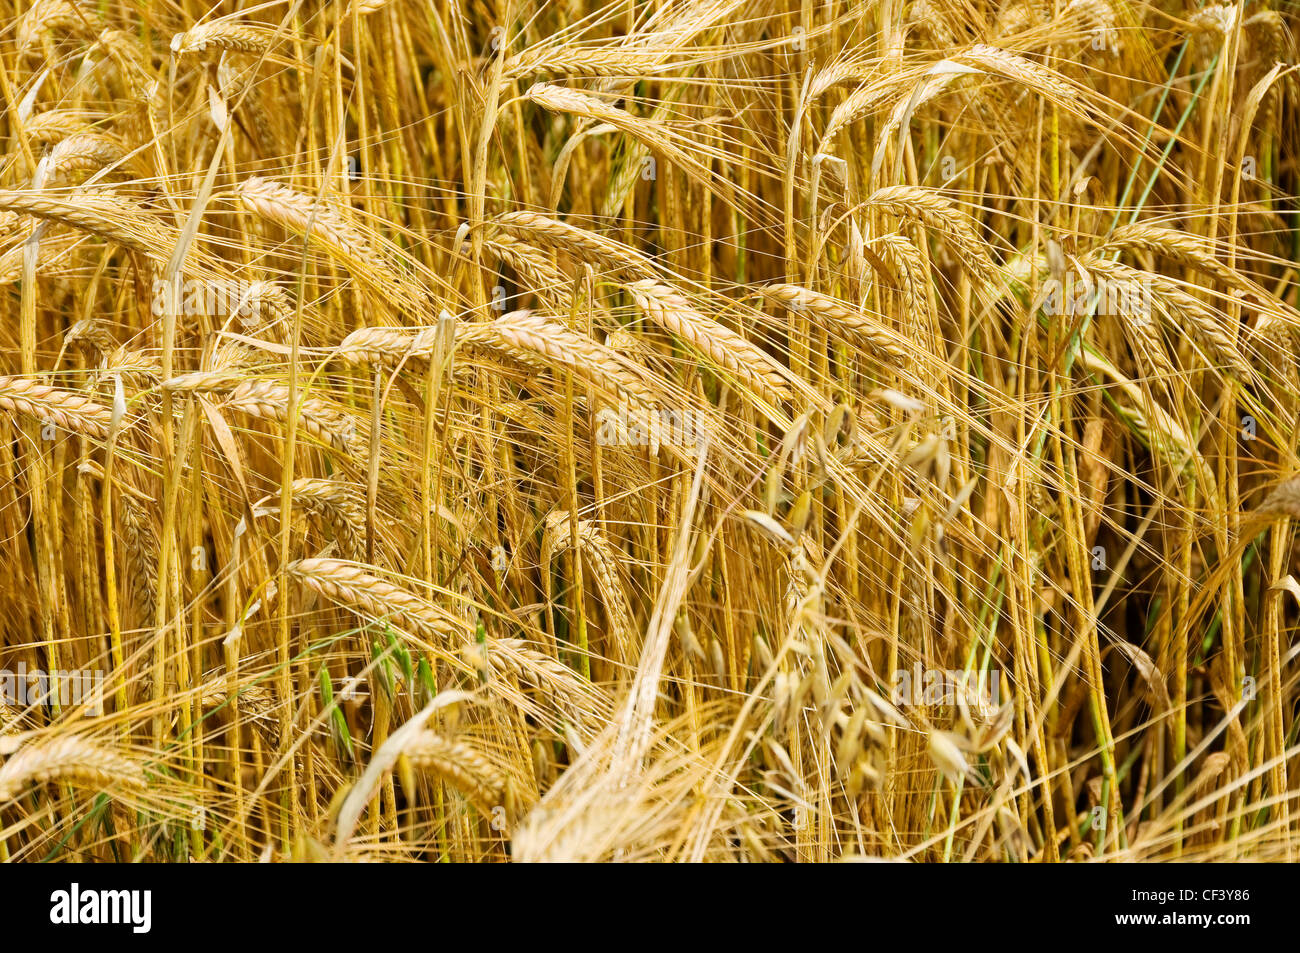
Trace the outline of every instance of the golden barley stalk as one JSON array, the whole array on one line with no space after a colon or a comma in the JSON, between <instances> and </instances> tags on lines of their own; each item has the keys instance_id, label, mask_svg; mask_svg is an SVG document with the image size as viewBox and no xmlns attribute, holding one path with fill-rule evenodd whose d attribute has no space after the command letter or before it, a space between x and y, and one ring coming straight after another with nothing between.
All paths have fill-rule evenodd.
<instances>
[{"instance_id":1,"label":"golden barley stalk","mask_svg":"<svg viewBox=\"0 0 1300 953\"><path fill-rule=\"evenodd\" d=\"M978 237L969 218L936 192L920 187L901 185L880 188L868 200L868 205L902 217L914 219L930 228L952 243L959 253L963 262L983 281L996 280L996 269L990 258L988 245Z\"/></svg>"},{"instance_id":2,"label":"golden barley stalk","mask_svg":"<svg viewBox=\"0 0 1300 953\"><path fill-rule=\"evenodd\" d=\"M365 502L363 493L358 488L339 481L311 478L299 478L292 483L292 503L317 517L330 527L345 559L356 561L362 559L364 552Z\"/></svg>"},{"instance_id":3,"label":"golden barley stalk","mask_svg":"<svg viewBox=\"0 0 1300 953\"><path fill-rule=\"evenodd\" d=\"M223 21L196 26L185 32L174 36L171 42L171 52L177 56L194 55L209 51L219 52L228 51L259 55L267 51L275 41L275 32L265 27Z\"/></svg>"},{"instance_id":4,"label":"golden barley stalk","mask_svg":"<svg viewBox=\"0 0 1300 953\"><path fill-rule=\"evenodd\" d=\"M633 249L615 240L606 238L567 222L529 211L508 212L495 218L492 223L508 232L523 236L534 244L577 256L582 259L636 279L654 276L654 268L650 261Z\"/></svg>"},{"instance_id":5,"label":"golden barley stalk","mask_svg":"<svg viewBox=\"0 0 1300 953\"><path fill-rule=\"evenodd\" d=\"M616 639L625 652L633 648L636 634L636 628L629 600L618 570L619 556L610 542L592 520L581 520L578 524L579 541L582 554L593 569ZM567 511L556 511L547 516L543 545L542 567L551 566L556 550L572 547L572 522Z\"/></svg>"},{"instance_id":6,"label":"golden barley stalk","mask_svg":"<svg viewBox=\"0 0 1300 953\"><path fill-rule=\"evenodd\" d=\"M426 290L400 272L360 229L346 220L339 211L285 185L255 176L241 183L236 190L241 205L261 218L295 233L308 235L323 248L350 268L357 276L370 282L389 295L399 306L429 308L431 300Z\"/></svg>"},{"instance_id":7,"label":"golden barley stalk","mask_svg":"<svg viewBox=\"0 0 1300 953\"><path fill-rule=\"evenodd\" d=\"M51 197L37 192L0 190L0 210L7 210L57 222L101 236L140 253L161 260L166 260L172 247L167 230L145 218L136 205L104 191L84 192L68 199Z\"/></svg>"}]
</instances>

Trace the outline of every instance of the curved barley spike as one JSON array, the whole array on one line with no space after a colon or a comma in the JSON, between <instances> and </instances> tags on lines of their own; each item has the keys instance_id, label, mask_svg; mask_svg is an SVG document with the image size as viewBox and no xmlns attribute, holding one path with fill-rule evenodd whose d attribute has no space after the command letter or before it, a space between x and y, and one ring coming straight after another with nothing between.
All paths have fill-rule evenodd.
<instances>
[{"instance_id":1,"label":"curved barley spike","mask_svg":"<svg viewBox=\"0 0 1300 953\"><path fill-rule=\"evenodd\" d=\"M228 22L216 22L193 27L188 31L174 35L169 48L175 56L195 55L209 51L218 52L230 51L255 55L259 55L269 50L276 39L276 32L266 27Z\"/></svg>"},{"instance_id":2,"label":"curved barley spike","mask_svg":"<svg viewBox=\"0 0 1300 953\"><path fill-rule=\"evenodd\" d=\"M898 234L887 234L874 239L870 246L898 282L904 305L909 315L912 326L920 331L933 353L938 353L937 348L941 346L934 339L937 327L935 314L931 306L927 285L928 271L925 261L919 249L907 238Z\"/></svg>"},{"instance_id":3,"label":"curved barley spike","mask_svg":"<svg viewBox=\"0 0 1300 953\"><path fill-rule=\"evenodd\" d=\"M67 109L50 109L34 115L23 124L23 130L30 142L56 144L66 138L84 134L97 134L95 127L89 120L97 114Z\"/></svg>"},{"instance_id":4,"label":"curved barley spike","mask_svg":"<svg viewBox=\"0 0 1300 953\"><path fill-rule=\"evenodd\" d=\"M977 44L953 57L956 61L976 66L1020 83L1039 92L1058 105L1075 109L1083 108L1085 101L1081 97L1083 88L1074 84L1065 76L1034 61L1010 51L982 44Z\"/></svg>"},{"instance_id":5,"label":"curved barley spike","mask_svg":"<svg viewBox=\"0 0 1300 953\"><path fill-rule=\"evenodd\" d=\"M514 79L540 72L558 75L590 77L643 76L663 67L672 52L664 49L640 49L624 45L587 49L559 48L549 45L520 52L507 59L503 72L503 79Z\"/></svg>"},{"instance_id":6,"label":"curved barley spike","mask_svg":"<svg viewBox=\"0 0 1300 953\"><path fill-rule=\"evenodd\" d=\"M896 83L891 80L866 84L861 86L847 97L833 110L822 135L820 151L828 151L836 136L847 126L873 109L896 89Z\"/></svg>"},{"instance_id":7,"label":"curved barley spike","mask_svg":"<svg viewBox=\"0 0 1300 953\"><path fill-rule=\"evenodd\" d=\"M611 350L557 322L529 312L512 312L497 319L489 326L511 347L534 353L576 372L613 396L624 395L641 406L655 406L658 402L637 368Z\"/></svg>"},{"instance_id":8,"label":"curved barley spike","mask_svg":"<svg viewBox=\"0 0 1300 953\"><path fill-rule=\"evenodd\" d=\"M331 530L345 559L359 561L364 555L365 498L360 489L352 485L334 480L301 478L294 481L291 487L292 504L313 515ZM278 498L277 494L258 501L253 512L278 510Z\"/></svg>"},{"instance_id":9,"label":"curved barley spike","mask_svg":"<svg viewBox=\"0 0 1300 953\"><path fill-rule=\"evenodd\" d=\"M306 432L343 453L348 453L360 444L359 428L355 422L333 411L314 397L301 398L298 418L299 424ZM253 416L284 423L288 420L289 386L271 380L243 380L232 389L225 405Z\"/></svg>"},{"instance_id":10,"label":"curved barley spike","mask_svg":"<svg viewBox=\"0 0 1300 953\"><path fill-rule=\"evenodd\" d=\"M525 95L528 99L550 111L583 117L592 121L609 125L665 157L697 182L716 191L726 199L732 199L732 186L728 180L714 175L711 170L678 144L666 128L656 118L637 116L582 90L545 83L535 83Z\"/></svg>"},{"instance_id":11,"label":"curved barley spike","mask_svg":"<svg viewBox=\"0 0 1300 953\"><path fill-rule=\"evenodd\" d=\"M580 551L594 572L615 639L623 653L623 659L631 658L635 648L637 631L629 599L619 571L619 558L612 544L591 520L580 520L578 526ZM557 511L548 515L544 534L542 564L545 570L552 563L555 553L573 546L570 514L565 511Z\"/></svg>"},{"instance_id":12,"label":"curved barley spike","mask_svg":"<svg viewBox=\"0 0 1300 953\"><path fill-rule=\"evenodd\" d=\"M765 352L739 334L707 317L692 307L685 297L653 279L646 279L625 285L641 310L659 326L691 344L734 378L747 384L775 406L792 397L792 391L781 366Z\"/></svg>"},{"instance_id":13,"label":"curved barley spike","mask_svg":"<svg viewBox=\"0 0 1300 953\"><path fill-rule=\"evenodd\" d=\"M111 193L100 190L81 192L67 198L56 198L30 191L0 190L0 209L54 221L101 236L142 254L161 261L166 261L175 242L169 232L148 218L140 207Z\"/></svg>"},{"instance_id":14,"label":"curved barley spike","mask_svg":"<svg viewBox=\"0 0 1300 953\"><path fill-rule=\"evenodd\" d=\"M363 231L343 217L338 210L280 183L254 176L241 183L236 190L239 201L245 209L296 234L307 235L322 248L349 268L357 277L370 283L400 307L432 311L433 299L427 290L397 268Z\"/></svg>"},{"instance_id":15,"label":"curved barley spike","mask_svg":"<svg viewBox=\"0 0 1300 953\"><path fill-rule=\"evenodd\" d=\"M609 717L612 710L608 697L595 686L581 677L577 672L520 639L508 638L492 638L482 647L474 644L467 647L465 654L472 658L485 651L490 670L497 676L513 676L550 699L552 703L578 723L590 727Z\"/></svg>"},{"instance_id":16,"label":"curved barley spike","mask_svg":"<svg viewBox=\"0 0 1300 953\"><path fill-rule=\"evenodd\" d=\"M48 156L46 168L48 184L56 182L62 177L75 172L93 172L119 162L127 155L124 146L113 137L99 133L87 133L74 134L60 140Z\"/></svg>"},{"instance_id":17,"label":"curved barley spike","mask_svg":"<svg viewBox=\"0 0 1300 953\"><path fill-rule=\"evenodd\" d=\"M1145 222L1136 222L1114 230L1089 256L1090 261L1095 260L1102 252L1126 249L1144 250L1164 256L1219 281L1229 288L1238 288L1249 293L1262 291L1237 271L1222 264L1214 255L1210 243L1204 239L1186 232Z\"/></svg>"},{"instance_id":18,"label":"curved barley spike","mask_svg":"<svg viewBox=\"0 0 1300 953\"><path fill-rule=\"evenodd\" d=\"M136 625L142 628L152 628L155 623L156 594L158 583L159 542L157 533L151 516L131 492L121 492L119 496L122 537L132 604L136 611Z\"/></svg>"},{"instance_id":19,"label":"curved barley spike","mask_svg":"<svg viewBox=\"0 0 1300 953\"><path fill-rule=\"evenodd\" d=\"M484 250L512 268L528 283L528 290L542 297L559 313L566 313L572 307L572 281L550 262L549 258L526 243L504 231L484 240L483 245Z\"/></svg>"},{"instance_id":20,"label":"curved barley spike","mask_svg":"<svg viewBox=\"0 0 1300 953\"><path fill-rule=\"evenodd\" d=\"M431 771L450 783L481 808L490 811L503 803L506 786L506 776L482 754L464 743L446 738L428 729L423 729L403 745L402 751L415 769Z\"/></svg>"},{"instance_id":21,"label":"curved barley spike","mask_svg":"<svg viewBox=\"0 0 1300 953\"><path fill-rule=\"evenodd\" d=\"M78 246L87 239L79 232L64 231L42 237L39 246L36 267L38 275L47 275L71 259ZM25 242L20 242L0 254L0 286L18 282L21 278L26 249Z\"/></svg>"},{"instance_id":22,"label":"curved barley spike","mask_svg":"<svg viewBox=\"0 0 1300 953\"><path fill-rule=\"evenodd\" d=\"M883 358L896 365L904 365L909 359L909 353L902 344L905 338L878 322L872 321L861 311L836 298L792 284L774 283L757 289L761 294L791 309L805 310L818 316L854 340L865 344Z\"/></svg>"},{"instance_id":23,"label":"curved barley spike","mask_svg":"<svg viewBox=\"0 0 1300 953\"><path fill-rule=\"evenodd\" d=\"M989 254L989 247L976 233L969 217L936 192L920 187L901 185L878 189L867 201L867 205L904 218L911 218L938 233L955 247L964 263L978 278L987 283L996 283L998 271Z\"/></svg>"},{"instance_id":24,"label":"curved barley spike","mask_svg":"<svg viewBox=\"0 0 1300 953\"><path fill-rule=\"evenodd\" d=\"M533 244L576 256L580 259L607 268L614 273L637 279L654 276L655 270L650 260L625 244L555 218L528 211L517 211L497 216L491 223L508 232L530 239Z\"/></svg>"},{"instance_id":25,"label":"curved barley spike","mask_svg":"<svg viewBox=\"0 0 1300 953\"><path fill-rule=\"evenodd\" d=\"M428 632L442 635L467 634L466 624L452 614L433 605L411 592L368 573L356 564L329 558L310 558L293 561L286 569L288 574L326 598L347 605L379 619L394 618L404 620Z\"/></svg>"},{"instance_id":26,"label":"curved barley spike","mask_svg":"<svg viewBox=\"0 0 1300 953\"><path fill-rule=\"evenodd\" d=\"M85 31L91 18L83 12L70 0L37 0L26 12L19 21L17 32L17 44L20 52L25 52L36 43L39 38L48 31L55 30Z\"/></svg>"},{"instance_id":27,"label":"curved barley spike","mask_svg":"<svg viewBox=\"0 0 1300 953\"><path fill-rule=\"evenodd\" d=\"M434 354L437 337L437 327L423 328L413 332L399 328L379 327L365 327L352 332L346 336L335 351L337 358L350 365L368 364L384 366L394 366L406 359L426 361Z\"/></svg>"},{"instance_id":28,"label":"curved barley spike","mask_svg":"<svg viewBox=\"0 0 1300 953\"><path fill-rule=\"evenodd\" d=\"M110 354L118 347L118 343L109 330L105 322L94 318L84 318L75 323L66 333L64 337L64 347L76 344L84 344L94 348L102 355Z\"/></svg>"},{"instance_id":29,"label":"curved barley spike","mask_svg":"<svg viewBox=\"0 0 1300 953\"><path fill-rule=\"evenodd\" d=\"M1241 381L1251 381L1254 377L1253 372L1225 327L1221 314L1165 277L1092 255L1080 262L1080 269L1086 271L1106 289L1124 287L1141 289L1143 300L1154 308L1170 326L1170 333L1177 334L1190 333L1209 359L1229 371Z\"/></svg>"},{"instance_id":30,"label":"curved barley spike","mask_svg":"<svg viewBox=\"0 0 1300 953\"><path fill-rule=\"evenodd\" d=\"M110 409L77 394L21 378L0 376L0 409L15 414L23 414L64 429L101 439L106 438L112 417Z\"/></svg>"},{"instance_id":31,"label":"curved barley spike","mask_svg":"<svg viewBox=\"0 0 1300 953\"><path fill-rule=\"evenodd\" d=\"M31 784L52 781L61 781L97 790L120 788L142 790L145 786L143 770L136 762L108 748L79 735L67 735L38 743L29 743L20 748L0 766L0 806L15 799Z\"/></svg>"}]
</instances>

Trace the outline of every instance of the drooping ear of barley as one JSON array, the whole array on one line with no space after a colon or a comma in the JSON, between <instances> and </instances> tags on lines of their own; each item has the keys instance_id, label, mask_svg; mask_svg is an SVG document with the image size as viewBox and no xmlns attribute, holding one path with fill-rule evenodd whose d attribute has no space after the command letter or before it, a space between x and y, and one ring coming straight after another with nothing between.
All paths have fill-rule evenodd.
<instances>
[{"instance_id":1,"label":"drooping ear of barley","mask_svg":"<svg viewBox=\"0 0 1300 953\"><path fill-rule=\"evenodd\" d=\"M506 785L505 777L488 759L465 743L443 737L432 731L424 730L405 743L402 752L415 769L430 771L445 779L481 808L489 813L503 802Z\"/></svg>"},{"instance_id":2,"label":"drooping ear of barley","mask_svg":"<svg viewBox=\"0 0 1300 953\"><path fill-rule=\"evenodd\" d=\"M270 380L242 380L230 393L224 405L231 409L241 411L255 417L282 422L288 421L289 386ZM315 438L345 453L360 445L356 423L336 413L314 398L306 397L300 406L298 420L301 427Z\"/></svg>"},{"instance_id":3,"label":"drooping ear of barley","mask_svg":"<svg viewBox=\"0 0 1300 953\"><path fill-rule=\"evenodd\" d=\"M109 409L79 394L20 378L0 376L0 409L9 413L28 416L62 429L84 434L101 440L107 436L112 414Z\"/></svg>"},{"instance_id":4,"label":"drooping ear of barley","mask_svg":"<svg viewBox=\"0 0 1300 953\"><path fill-rule=\"evenodd\" d=\"M688 342L739 382L743 383L776 405L793 396L784 369L758 347L739 334L700 313L680 294L653 279L646 279L626 285L641 310L659 326Z\"/></svg>"},{"instance_id":5,"label":"drooping ear of barley","mask_svg":"<svg viewBox=\"0 0 1300 953\"><path fill-rule=\"evenodd\" d=\"M364 555L365 509L364 495L355 487L340 481L309 478L300 478L292 484L292 504L319 518L330 529L345 560L359 561Z\"/></svg>"},{"instance_id":6,"label":"drooping ear of barley","mask_svg":"<svg viewBox=\"0 0 1300 953\"><path fill-rule=\"evenodd\" d=\"M463 633L462 624L450 613L438 609L409 591L369 573L357 565L331 558L310 558L293 561L287 568L288 575L328 599L352 607L376 619L391 619L413 625L424 631L444 635Z\"/></svg>"},{"instance_id":7,"label":"drooping ear of barley","mask_svg":"<svg viewBox=\"0 0 1300 953\"><path fill-rule=\"evenodd\" d=\"M998 277L997 269L990 257L988 245L978 237L969 218L945 198L932 190L906 185L885 187L872 194L868 200L868 206L923 224L954 247L963 263L982 281L996 282Z\"/></svg>"},{"instance_id":8,"label":"drooping ear of barley","mask_svg":"<svg viewBox=\"0 0 1300 953\"><path fill-rule=\"evenodd\" d=\"M177 56L197 55L203 53L230 51L255 55L265 53L275 40L275 32L264 27L223 21L196 26L185 32L174 36L170 45L171 52Z\"/></svg>"},{"instance_id":9,"label":"drooping ear of barley","mask_svg":"<svg viewBox=\"0 0 1300 953\"><path fill-rule=\"evenodd\" d=\"M0 766L0 804L13 800L31 784L52 781L61 781L95 790L111 791L116 789L139 790L144 788L145 780L141 767L131 759L110 748L82 736L70 734L36 743L30 742L22 746Z\"/></svg>"},{"instance_id":10,"label":"drooping ear of barley","mask_svg":"<svg viewBox=\"0 0 1300 953\"><path fill-rule=\"evenodd\" d=\"M586 378L616 399L623 396L642 406L652 406L658 403L643 374L635 366L604 346L542 315L528 312L512 312L492 321L491 329L511 347L532 353L560 366L568 367Z\"/></svg>"},{"instance_id":11,"label":"drooping ear of barley","mask_svg":"<svg viewBox=\"0 0 1300 953\"><path fill-rule=\"evenodd\" d=\"M610 619L614 637L621 647L624 658L628 657L635 644L637 634L630 601L618 569L619 557L612 544L591 520L583 520L578 523L579 547L583 557L590 564ZM548 515L542 550L542 569L547 572L555 553L573 546L572 530L570 514L562 510Z\"/></svg>"},{"instance_id":12,"label":"drooping ear of barley","mask_svg":"<svg viewBox=\"0 0 1300 953\"><path fill-rule=\"evenodd\" d=\"M896 365L902 366L909 358L904 346L905 339L880 323L871 321L866 314L835 298L795 285L784 283L775 283L758 289L764 296L789 308L803 310L816 315L857 342L865 344L881 357Z\"/></svg>"},{"instance_id":13,"label":"drooping ear of barley","mask_svg":"<svg viewBox=\"0 0 1300 953\"><path fill-rule=\"evenodd\" d=\"M264 220L275 223L296 234L307 235L326 251L351 269L358 278L369 282L383 295L399 307L414 309L417 314L432 315L432 299L424 288L398 268L359 228L348 221L334 208L282 184L254 176L237 186L237 194L241 205Z\"/></svg>"},{"instance_id":14,"label":"drooping ear of barley","mask_svg":"<svg viewBox=\"0 0 1300 953\"><path fill-rule=\"evenodd\" d=\"M506 213L495 218L492 223L507 232L546 249L575 255L606 270L635 279L653 277L655 273L652 263L637 251L621 243L559 219L532 212L521 211Z\"/></svg>"}]
</instances>

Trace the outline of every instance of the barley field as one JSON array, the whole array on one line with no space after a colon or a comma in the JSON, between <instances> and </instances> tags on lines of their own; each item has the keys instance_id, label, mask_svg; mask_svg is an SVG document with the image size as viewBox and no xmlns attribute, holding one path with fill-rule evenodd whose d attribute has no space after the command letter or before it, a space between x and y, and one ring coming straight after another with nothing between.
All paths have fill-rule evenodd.
<instances>
[{"instance_id":1,"label":"barley field","mask_svg":"<svg viewBox=\"0 0 1300 953\"><path fill-rule=\"evenodd\" d=\"M1011 862L1291 860L1300 846L1300 476L1300 92L1294 3L1178 0L277 0L0 2L0 861L824 861Z\"/></svg>"}]
</instances>

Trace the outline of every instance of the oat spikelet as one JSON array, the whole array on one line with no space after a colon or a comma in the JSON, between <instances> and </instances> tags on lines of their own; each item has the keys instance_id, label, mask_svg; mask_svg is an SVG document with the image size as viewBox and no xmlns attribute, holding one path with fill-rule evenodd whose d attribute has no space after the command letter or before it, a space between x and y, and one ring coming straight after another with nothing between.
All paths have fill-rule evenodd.
<instances>
[{"instance_id":1,"label":"oat spikelet","mask_svg":"<svg viewBox=\"0 0 1300 953\"><path fill-rule=\"evenodd\" d=\"M98 790L121 788L140 790L145 786L143 771L138 764L106 747L79 735L66 735L39 744L31 743L23 746L0 767L0 804L14 800L32 783L59 781Z\"/></svg>"},{"instance_id":2,"label":"oat spikelet","mask_svg":"<svg viewBox=\"0 0 1300 953\"><path fill-rule=\"evenodd\" d=\"M111 410L78 394L21 378L0 376L0 410L30 416L63 429L102 439L106 437L111 420Z\"/></svg>"},{"instance_id":3,"label":"oat spikelet","mask_svg":"<svg viewBox=\"0 0 1300 953\"><path fill-rule=\"evenodd\" d=\"M781 367L766 353L738 333L708 318L692 307L685 297L667 286L649 278L626 285L643 312L662 328L690 343L735 378L746 383L774 404L791 398L791 391Z\"/></svg>"}]
</instances>

